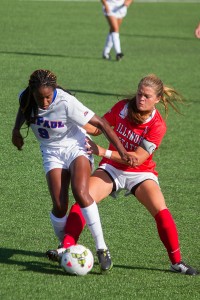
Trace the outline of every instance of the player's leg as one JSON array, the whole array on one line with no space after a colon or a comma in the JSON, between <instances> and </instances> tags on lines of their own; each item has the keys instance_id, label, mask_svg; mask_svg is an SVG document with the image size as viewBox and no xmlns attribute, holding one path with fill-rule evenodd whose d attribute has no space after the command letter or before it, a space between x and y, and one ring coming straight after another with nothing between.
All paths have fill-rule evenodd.
<instances>
[{"instance_id":1,"label":"player's leg","mask_svg":"<svg viewBox=\"0 0 200 300\"><path fill-rule=\"evenodd\" d=\"M66 224L65 231L65 235L63 241L63 247L59 249L55 250L49 250L50 255L50 259L59 261L62 256L63 251L71 245L76 244L85 224L85 220L82 214L80 206L76 202L72 207L69 213ZM102 170L96 170L90 178L89 187L89 193L96 202L100 201L110 194L112 191L113 186L113 182L108 174ZM100 266L103 271L112 269L112 262L110 256L109 250L102 245L101 249L97 249L97 254Z\"/></svg>"},{"instance_id":2,"label":"player's leg","mask_svg":"<svg viewBox=\"0 0 200 300\"><path fill-rule=\"evenodd\" d=\"M108 270L112 268L112 263L109 252L104 239L100 218L98 210L96 203L91 196L89 192L89 184L91 171L90 166L88 159L84 156L79 156L71 163L70 167L71 179L71 183L73 194L78 204L80 205L81 211L87 224L90 231L95 241L97 253L100 249L104 249L106 256L107 254L106 261L99 261L102 270L104 271Z\"/></svg>"},{"instance_id":3,"label":"player's leg","mask_svg":"<svg viewBox=\"0 0 200 300\"><path fill-rule=\"evenodd\" d=\"M70 166L71 178L71 183L72 191L76 201L79 205L82 213L95 240L96 244L96 249L105 248L106 246L104 239L97 206L93 199L89 193L89 183L91 171L88 159L83 156L79 156L72 162Z\"/></svg>"},{"instance_id":4,"label":"player's leg","mask_svg":"<svg viewBox=\"0 0 200 300\"><path fill-rule=\"evenodd\" d=\"M65 235L63 241L63 247L66 248L77 243L80 235L85 225L85 220L83 216L79 205L76 202L71 208L69 212L66 224L65 231ZM97 169L90 178L89 185L89 193L93 199L96 203L100 202L101 200L105 198L112 192L113 184L112 180L106 172L100 169Z\"/></svg>"},{"instance_id":5,"label":"player's leg","mask_svg":"<svg viewBox=\"0 0 200 300\"><path fill-rule=\"evenodd\" d=\"M78 203L75 203L71 208L68 214L68 216L65 228L65 233L64 238L62 244L63 248L67 248L78 243L78 239L84 228L86 223L82 213L81 210L81 209Z\"/></svg>"},{"instance_id":6,"label":"player's leg","mask_svg":"<svg viewBox=\"0 0 200 300\"><path fill-rule=\"evenodd\" d=\"M110 53L113 46L113 41L111 32L109 32L106 38L105 44L104 46L103 53L102 55L103 59L110 60L111 58Z\"/></svg>"},{"instance_id":7,"label":"player's leg","mask_svg":"<svg viewBox=\"0 0 200 300\"><path fill-rule=\"evenodd\" d=\"M49 259L55 261L59 261L65 249L72 245L76 244L77 240L85 225L85 221L78 204L74 204L71 208L67 218L66 214L68 205L68 191L70 180L70 173L65 169L54 169L50 171L46 174L49 189L53 203L53 208L50 217L54 231L59 240L60 244L59 248L55 250L49 250L45 253Z\"/></svg>"},{"instance_id":8,"label":"player's leg","mask_svg":"<svg viewBox=\"0 0 200 300\"><path fill-rule=\"evenodd\" d=\"M118 52L116 54L116 60L119 61L124 57L124 54L121 49L120 33L120 27L122 23L123 19L119 19L119 18L117 19L119 31L119 37L117 37L117 40L119 44Z\"/></svg>"},{"instance_id":9,"label":"player's leg","mask_svg":"<svg viewBox=\"0 0 200 300\"><path fill-rule=\"evenodd\" d=\"M122 19L117 19L116 17L112 16L108 16L106 17L109 24L110 29L110 33L112 40L114 49L116 54L116 58L121 54L122 54L121 48L120 35L119 31L121 23L122 23Z\"/></svg>"},{"instance_id":10,"label":"player's leg","mask_svg":"<svg viewBox=\"0 0 200 300\"><path fill-rule=\"evenodd\" d=\"M89 192L92 197L95 201L97 203L104 199L112 192L113 188L113 181L111 177L105 171L101 169L97 169L90 178L89 187ZM110 254L108 249L98 249L97 254L100 265L102 264L105 265L109 264L111 269L112 265Z\"/></svg>"},{"instance_id":11,"label":"player's leg","mask_svg":"<svg viewBox=\"0 0 200 300\"><path fill-rule=\"evenodd\" d=\"M146 180L140 184L136 190L135 195L139 201L143 204L155 219L157 226L158 232L161 240L165 246L168 252L170 259L173 263L181 261L180 247L179 249L178 235L175 223L169 211L166 206L164 197L157 183L153 180Z\"/></svg>"},{"instance_id":12,"label":"player's leg","mask_svg":"<svg viewBox=\"0 0 200 300\"><path fill-rule=\"evenodd\" d=\"M51 170L46 174L46 176L47 182L53 205L52 212L50 213L50 217L52 225L54 229L54 231L60 242L63 240L64 234L64 230L66 223L67 217L66 215L68 207L68 192L70 181L70 176L69 172L65 169L62 169L56 168Z\"/></svg>"},{"instance_id":13,"label":"player's leg","mask_svg":"<svg viewBox=\"0 0 200 300\"><path fill-rule=\"evenodd\" d=\"M97 203L104 199L112 192L113 188L113 180L109 174L102 169L97 169L92 175L90 178L89 183L89 192L91 196L95 201Z\"/></svg>"},{"instance_id":14,"label":"player's leg","mask_svg":"<svg viewBox=\"0 0 200 300\"><path fill-rule=\"evenodd\" d=\"M158 233L162 242L164 245L168 253L168 255L172 265L171 266L172 270L186 274L191 275L196 275L197 271L191 267L187 265L181 261L181 256L179 244L177 228L173 218L170 212L166 206L164 197L157 183L153 180L145 180L137 187L135 191L135 195L139 202L144 205L154 218L156 222Z\"/></svg>"}]
</instances>

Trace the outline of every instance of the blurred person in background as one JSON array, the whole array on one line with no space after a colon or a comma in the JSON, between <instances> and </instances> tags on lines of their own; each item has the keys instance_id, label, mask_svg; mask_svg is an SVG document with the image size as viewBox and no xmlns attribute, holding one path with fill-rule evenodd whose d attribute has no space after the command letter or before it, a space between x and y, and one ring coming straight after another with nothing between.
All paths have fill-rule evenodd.
<instances>
[{"instance_id":1,"label":"blurred person in background","mask_svg":"<svg viewBox=\"0 0 200 300\"><path fill-rule=\"evenodd\" d=\"M120 39L120 27L124 18L127 14L127 10L133 1L134 0L101 0L101 1L103 5L103 12L107 20L109 27L109 33L108 33L103 51L103 59L110 60L111 58L110 53L112 48L114 47L114 49L116 56L116 60L119 61L123 58L124 54L122 53Z\"/></svg>"}]
</instances>

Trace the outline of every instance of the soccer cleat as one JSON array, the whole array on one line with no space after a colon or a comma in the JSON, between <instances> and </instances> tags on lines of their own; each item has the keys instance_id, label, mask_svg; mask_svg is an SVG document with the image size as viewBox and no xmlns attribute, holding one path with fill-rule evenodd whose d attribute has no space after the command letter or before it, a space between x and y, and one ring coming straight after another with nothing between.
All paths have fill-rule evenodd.
<instances>
[{"instance_id":1,"label":"soccer cleat","mask_svg":"<svg viewBox=\"0 0 200 300\"><path fill-rule=\"evenodd\" d=\"M111 58L110 54L103 54L102 58L106 60L111 60Z\"/></svg>"},{"instance_id":2,"label":"soccer cleat","mask_svg":"<svg viewBox=\"0 0 200 300\"><path fill-rule=\"evenodd\" d=\"M116 56L116 60L119 61L124 57L124 54L122 53L118 53Z\"/></svg>"},{"instance_id":3,"label":"soccer cleat","mask_svg":"<svg viewBox=\"0 0 200 300\"><path fill-rule=\"evenodd\" d=\"M98 249L97 251L97 255L99 263L100 268L102 272L110 271L112 269L113 265L111 258L110 253L108 249Z\"/></svg>"},{"instance_id":4,"label":"soccer cleat","mask_svg":"<svg viewBox=\"0 0 200 300\"><path fill-rule=\"evenodd\" d=\"M200 273L197 270L186 264L182 261L179 263L173 264L170 266L170 270L174 272L175 272L187 275L197 275Z\"/></svg>"},{"instance_id":5,"label":"soccer cleat","mask_svg":"<svg viewBox=\"0 0 200 300\"><path fill-rule=\"evenodd\" d=\"M48 250L46 253L47 258L52 261L54 261L60 263L62 256L66 250L66 248L59 248L55 250Z\"/></svg>"}]
</instances>

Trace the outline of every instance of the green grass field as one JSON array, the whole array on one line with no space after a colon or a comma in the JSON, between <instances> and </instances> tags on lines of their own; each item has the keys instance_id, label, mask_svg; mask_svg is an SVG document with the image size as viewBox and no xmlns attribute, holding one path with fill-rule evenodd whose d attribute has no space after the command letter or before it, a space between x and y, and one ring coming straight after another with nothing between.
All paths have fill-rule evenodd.
<instances>
[{"instance_id":1,"label":"green grass field","mask_svg":"<svg viewBox=\"0 0 200 300\"><path fill-rule=\"evenodd\" d=\"M97 260L91 273L83 277L76 277L65 275L58 265L48 261L44 256L46 249L58 247L49 219L51 201L47 188L38 144L30 131L26 139L23 151L17 151L11 143L11 133L18 105L18 94L27 84L29 76L35 69L48 68L57 74L59 84L75 93L77 98L96 112L101 115L123 96L134 92L141 77L150 73L156 73L166 84L175 87L186 99L186 105L181 107L182 115L178 115L171 111L167 120L168 131L159 151L155 155L161 188L178 227L183 259L200 270L200 230L199 187L200 171L199 167L200 127L199 115L200 109L200 41L194 37L194 29L200 19L200 3L143 3L134 3L130 8L121 30L121 43L125 58L119 63L113 59L109 62L102 60L101 55L108 28L102 13L100 2L78 1L23 1L1 0L0 37L0 55L1 77L0 110L0 162L1 170L0 193L1 208L0 221L0 300L28 299L43 300L49 299L66 300L157 299L199 299L200 289L200 277L182 276L169 272L169 262L164 248L159 240L154 222L146 210L132 196L124 199L123 194L116 200L109 198L98 204L105 236L113 258L114 266L113 271L107 276L100 275ZM95 253L93 238L86 227L79 242L86 245ZM106 147L107 143L102 136L94 139Z\"/></svg>"}]
</instances>

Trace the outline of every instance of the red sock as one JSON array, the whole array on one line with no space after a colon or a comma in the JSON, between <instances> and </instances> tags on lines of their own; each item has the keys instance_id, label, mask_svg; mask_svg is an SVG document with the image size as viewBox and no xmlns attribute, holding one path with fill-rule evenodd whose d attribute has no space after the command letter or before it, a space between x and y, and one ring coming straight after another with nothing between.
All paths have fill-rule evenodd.
<instances>
[{"instance_id":1,"label":"red sock","mask_svg":"<svg viewBox=\"0 0 200 300\"><path fill-rule=\"evenodd\" d=\"M77 242L82 231L83 230L86 223L84 218L80 209L80 207L76 202L71 208L68 216L65 228L65 235L63 241L63 247L66 248L70 247L71 245L75 245Z\"/></svg>"},{"instance_id":2,"label":"red sock","mask_svg":"<svg viewBox=\"0 0 200 300\"><path fill-rule=\"evenodd\" d=\"M160 211L160 212L156 214L155 218L157 225L157 227L160 238L164 245L167 250L170 260L172 264L179 263L181 260L181 255L179 246L178 233L176 227L176 225L171 214L168 209L165 209Z\"/></svg>"}]
</instances>

